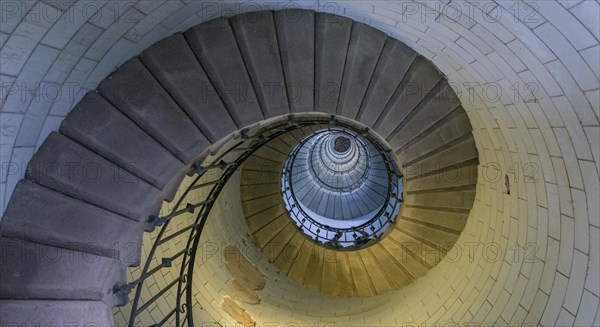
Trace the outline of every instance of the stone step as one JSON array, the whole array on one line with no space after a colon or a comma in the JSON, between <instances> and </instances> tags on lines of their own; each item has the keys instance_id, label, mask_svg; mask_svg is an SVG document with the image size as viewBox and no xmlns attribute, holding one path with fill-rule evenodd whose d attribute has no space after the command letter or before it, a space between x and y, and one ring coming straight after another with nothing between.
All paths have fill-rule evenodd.
<instances>
[{"instance_id":1,"label":"stone step","mask_svg":"<svg viewBox=\"0 0 600 327\"><path fill-rule=\"evenodd\" d=\"M315 13L312 11L291 9L289 10L274 11L274 17L277 33L281 59L287 88L287 93L291 112L309 112L314 110L314 71L315 45L314 41L315 29Z\"/></svg>"},{"instance_id":2,"label":"stone step","mask_svg":"<svg viewBox=\"0 0 600 327\"><path fill-rule=\"evenodd\" d=\"M184 34L191 48L199 59L207 74L236 123L240 127L245 127L255 123L261 121L264 117L237 43L235 36L228 20L224 18L218 18L189 29Z\"/></svg>"},{"instance_id":3,"label":"stone step","mask_svg":"<svg viewBox=\"0 0 600 327\"><path fill-rule=\"evenodd\" d=\"M447 116L431 127L419 137L406 144L396 151L398 158L402 163L407 163L420 157L434 150L443 145L453 141L471 132L472 128L466 113L459 110L454 110L454 112Z\"/></svg>"},{"instance_id":4,"label":"stone step","mask_svg":"<svg viewBox=\"0 0 600 327\"><path fill-rule=\"evenodd\" d=\"M124 217L26 180L18 183L13 196L5 212L0 228L3 236L21 239L42 244L113 258L128 266L137 266L140 262L142 232L140 225Z\"/></svg>"},{"instance_id":5,"label":"stone step","mask_svg":"<svg viewBox=\"0 0 600 327\"><path fill-rule=\"evenodd\" d=\"M373 285L373 282L358 252L351 252L346 255L348 255L348 259L350 266L352 279L356 286L357 296L362 297L366 297L373 296L377 294L376 290Z\"/></svg>"},{"instance_id":6,"label":"stone step","mask_svg":"<svg viewBox=\"0 0 600 327\"><path fill-rule=\"evenodd\" d=\"M417 55L412 49L400 42L391 38L388 38L376 68L362 104L358 118L360 122L372 128L392 98L405 75L411 66Z\"/></svg>"},{"instance_id":7,"label":"stone step","mask_svg":"<svg viewBox=\"0 0 600 327\"><path fill-rule=\"evenodd\" d=\"M242 186L240 187L242 201L246 201L263 197L274 194L280 194L280 188L279 183L271 183L263 184L257 181L257 183L252 185Z\"/></svg>"},{"instance_id":8,"label":"stone step","mask_svg":"<svg viewBox=\"0 0 600 327\"><path fill-rule=\"evenodd\" d=\"M471 209L475 194L475 190L473 187L472 189L445 191L426 193L408 194L404 200L406 205L411 205L431 207L446 208L469 210Z\"/></svg>"},{"instance_id":9,"label":"stone step","mask_svg":"<svg viewBox=\"0 0 600 327\"><path fill-rule=\"evenodd\" d=\"M315 111L330 113L335 114L338 103L350 37L353 23L350 19L343 17L325 13L316 13L315 42Z\"/></svg>"},{"instance_id":10,"label":"stone step","mask_svg":"<svg viewBox=\"0 0 600 327\"><path fill-rule=\"evenodd\" d=\"M386 106L378 121L373 127L382 137L387 138L421 101L434 87L442 78L441 74L436 70L435 66L425 58L418 56L412 64L396 91Z\"/></svg>"},{"instance_id":11,"label":"stone step","mask_svg":"<svg viewBox=\"0 0 600 327\"><path fill-rule=\"evenodd\" d=\"M112 308L105 303L100 301L46 300L25 300L3 299L0 302L0 326L57 326L57 323L64 322L72 326L86 326L107 327L114 326Z\"/></svg>"},{"instance_id":12,"label":"stone step","mask_svg":"<svg viewBox=\"0 0 600 327\"><path fill-rule=\"evenodd\" d=\"M162 201L159 190L135 176L72 140L54 131L48 137L29 163L26 175L26 179L105 209L138 221L147 219Z\"/></svg>"},{"instance_id":13,"label":"stone step","mask_svg":"<svg viewBox=\"0 0 600 327\"><path fill-rule=\"evenodd\" d=\"M275 238L277 234L281 232L287 225L292 224L292 222L289 218L287 213L283 213L283 214L274 219L272 222L253 233L253 237L257 245L261 250L268 246L269 243Z\"/></svg>"},{"instance_id":14,"label":"stone step","mask_svg":"<svg viewBox=\"0 0 600 327\"><path fill-rule=\"evenodd\" d=\"M405 145L410 141L416 138L424 133L432 126L455 110L460 106L460 102L446 81L442 81L437 85L405 119L389 137L389 142L392 149L396 150Z\"/></svg>"},{"instance_id":15,"label":"stone step","mask_svg":"<svg viewBox=\"0 0 600 327\"><path fill-rule=\"evenodd\" d=\"M269 224L277 218L287 212L284 206L280 204L274 204L273 206L263 211L257 213L251 216L246 216L246 222L248 226L251 233L254 233L263 228Z\"/></svg>"},{"instance_id":16,"label":"stone step","mask_svg":"<svg viewBox=\"0 0 600 327\"><path fill-rule=\"evenodd\" d=\"M368 248L363 251L359 251L357 252L360 256L363 263L364 264L376 294L383 294L388 292L394 289L391 280L397 277L390 278L384 271L380 262L380 258L376 257L372 251Z\"/></svg>"},{"instance_id":17,"label":"stone step","mask_svg":"<svg viewBox=\"0 0 600 327\"><path fill-rule=\"evenodd\" d=\"M378 245L382 247L388 253L395 258L399 268L406 272L410 277L411 280L415 280L426 273L429 269L423 263L420 258L416 258L407 251L406 244L398 241L395 238L395 233L390 233L388 237L384 238Z\"/></svg>"},{"instance_id":18,"label":"stone step","mask_svg":"<svg viewBox=\"0 0 600 327\"><path fill-rule=\"evenodd\" d=\"M436 228L404 219L400 219L396 226L400 230L419 239L424 241L432 247L435 248L442 249L442 251L449 251L452 247L458 238L458 235Z\"/></svg>"},{"instance_id":19,"label":"stone step","mask_svg":"<svg viewBox=\"0 0 600 327\"><path fill-rule=\"evenodd\" d=\"M269 262L274 263L282 254L285 248L297 233L297 226L293 223L289 223L267 244L263 250L263 253L266 257Z\"/></svg>"},{"instance_id":20,"label":"stone step","mask_svg":"<svg viewBox=\"0 0 600 327\"><path fill-rule=\"evenodd\" d=\"M347 118L355 119L358 113L370 83L387 38L386 34L365 24L355 22L353 25L348 50L340 93L340 97L336 112Z\"/></svg>"},{"instance_id":21,"label":"stone step","mask_svg":"<svg viewBox=\"0 0 600 327\"><path fill-rule=\"evenodd\" d=\"M123 305L128 301L126 297L118 296L113 293L113 285L126 283L125 270L118 260L97 255L10 238L3 236L0 240L0 251L2 258L0 280L2 287L0 291L0 298L5 299L69 300L89 300L102 301L110 306Z\"/></svg>"},{"instance_id":22,"label":"stone step","mask_svg":"<svg viewBox=\"0 0 600 327\"><path fill-rule=\"evenodd\" d=\"M141 60L175 100L186 112L207 137L213 143L238 129L233 119L230 115L221 98L181 32L177 33L155 44L140 55Z\"/></svg>"},{"instance_id":23,"label":"stone step","mask_svg":"<svg viewBox=\"0 0 600 327\"><path fill-rule=\"evenodd\" d=\"M253 84L265 117L274 117L287 114L290 112L285 79L283 73L282 64L273 15L272 11L261 11L259 12L252 12L234 16L230 21L232 27L241 51L245 65Z\"/></svg>"},{"instance_id":24,"label":"stone step","mask_svg":"<svg viewBox=\"0 0 600 327\"><path fill-rule=\"evenodd\" d=\"M89 92L69 114L62 123L60 127L60 132L137 176L143 179L159 189L163 189L175 174L184 167L183 163L174 156L159 143L97 93ZM122 131L126 131L126 135L121 135Z\"/></svg>"},{"instance_id":25,"label":"stone step","mask_svg":"<svg viewBox=\"0 0 600 327\"><path fill-rule=\"evenodd\" d=\"M416 192L431 192L437 189L451 188L456 189L470 186L474 187L477 182L477 164L463 164L443 171L436 174L421 177L404 181L404 187L409 195Z\"/></svg>"},{"instance_id":26,"label":"stone step","mask_svg":"<svg viewBox=\"0 0 600 327\"><path fill-rule=\"evenodd\" d=\"M402 209L402 216L409 219L427 224L444 228L444 229L453 230L458 233L464 228L469 214L455 212L431 210L418 208L406 207Z\"/></svg>"},{"instance_id":27,"label":"stone step","mask_svg":"<svg viewBox=\"0 0 600 327\"><path fill-rule=\"evenodd\" d=\"M418 176L426 174L433 174L448 167L461 164L468 162L472 163L478 161L478 152L472 134L469 133L464 136L434 149L426 154L403 165L403 170L407 178L415 178Z\"/></svg>"},{"instance_id":28,"label":"stone step","mask_svg":"<svg viewBox=\"0 0 600 327\"><path fill-rule=\"evenodd\" d=\"M186 113L182 110L168 93L136 57L127 62L110 76L101 83L98 89L103 96L110 101L113 105L161 143L166 148L186 164L190 164L204 157L210 143Z\"/></svg>"},{"instance_id":29,"label":"stone step","mask_svg":"<svg viewBox=\"0 0 600 327\"><path fill-rule=\"evenodd\" d=\"M277 193L277 194L270 195L263 197L243 202L242 205L244 212L247 216L250 216L265 210L272 207L274 204L279 202L281 198L281 194Z\"/></svg>"}]
</instances>

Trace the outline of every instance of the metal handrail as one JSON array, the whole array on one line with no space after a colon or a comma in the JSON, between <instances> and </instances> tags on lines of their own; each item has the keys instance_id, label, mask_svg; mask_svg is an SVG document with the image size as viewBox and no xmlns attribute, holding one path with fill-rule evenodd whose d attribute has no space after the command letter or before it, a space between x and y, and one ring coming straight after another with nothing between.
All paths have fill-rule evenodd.
<instances>
[{"instance_id":1,"label":"metal handrail","mask_svg":"<svg viewBox=\"0 0 600 327\"><path fill-rule=\"evenodd\" d=\"M175 294L176 298L175 305L157 322L150 326L155 327L166 325L173 326L194 326L193 313L193 279L196 256L201 236L209 215L220 193L239 167L257 150L271 140L294 130L310 126L330 124L356 130L356 127L348 123L336 121L335 116L330 117L319 115L302 117L297 121L295 115L288 115L286 121L239 131L226 145L222 145L212 157L212 161L205 165L198 163L194 165L188 174L193 180L177 200L172 210L165 216L150 216L147 224L160 229L151 247L139 277L123 285L114 285L113 292L117 295L126 296L134 292L131 302L131 312L129 316L128 326L132 327L139 323L140 317L157 301L168 294L177 285ZM141 296L146 280L163 269L175 266L180 263L179 275L142 303ZM175 255L161 259L158 265L151 267L161 247L177 237L182 237L187 234L186 246L177 250ZM172 222L182 215L197 213L194 222L172 233L167 235ZM191 201L190 194L199 189L211 190L201 201Z\"/></svg>"}]
</instances>

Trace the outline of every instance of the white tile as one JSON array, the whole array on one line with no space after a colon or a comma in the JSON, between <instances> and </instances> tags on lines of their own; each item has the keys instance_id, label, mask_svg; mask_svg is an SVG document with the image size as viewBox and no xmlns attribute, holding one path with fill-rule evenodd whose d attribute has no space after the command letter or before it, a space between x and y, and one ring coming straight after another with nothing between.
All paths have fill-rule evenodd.
<instances>
[{"instance_id":1,"label":"white tile","mask_svg":"<svg viewBox=\"0 0 600 327\"><path fill-rule=\"evenodd\" d=\"M133 56L129 51L132 47L133 43L126 39L120 38L97 65L86 81L86 87L91 87L97 85L113 71L116 69L119 64ZM95 89L96 87L91 88Z\"/></svg>"},{"instance_id":2,"label":"white tile","mask_svg":"<svg viewBox=\"0 0 600 327\"><path fill-rule=\"evenodd\" d=\"M600 78L600 45L597 45L581 51L580 52L580 53L583 58L590 67L596 76L596 77Z\"/></svg>"},{"instance_id":3,"label":"white tile","mask_svg":"<svg viewBox=\"0 0 600 327\"><path fill-rule=\"evenodd\" d=\"M598 90L588 91L584 93L586 97L590 103L597 117L600 117L600 89Z\"/></svg>"},{"instance_id":4,"label":"white tile","mask_svg":"<svg viewBox=\"0 0 600 327\"><path fill-rule=\"evenodd\" d=\"M96 18L97 13L108 0L91 1L81 0L72 5L50 29L41 41L41 43L60 49L64 48L73 36L78 33L87 20Z\"/></svg>"},{"instance_id":5,"label":"white tile","mask_svg":"<svg viewBox=\"0 0 600 327\"><path fill-rule=\"evenodd\" d=\"M569 312L563 308L560 311L559 315L554 325L552 326L573 326L573 324L575 317Z\"/></svg>"},{"instance_id":6,"label":"white tile","mask_svg":"<svg viewBox=\"0 0 600 327\"><path fill-rule=\"evenodd\" d=\"M571 197L570 188L566 171L565 164L562 158L551 157L557 180L557 185L559 198L560 212L570 217L573 217L573 205Z\"/></svg>"},{"instance_id":7,"label":"white tile","mask_svg":"<svg viewBox=\"0 0 600 327\"><path fill-rule=\"evenodd\" d=\"M222 12L222 7L218 5L213 10L211 3L207 3L200 1L193 1L181 8L180 8L167 17L162 19L159 23L168 30L171 30L180 23L189 18L194 16L198 16L198 23L204 22L213 18L220 17Z\"/></svg>"},{"instance_id":8,"label":"white tile","mask_svg":"<svg viewBox=\"0 0 600 327\"><path fill-rule=\"evenodd\" d=\"M8 113L4 113L0 112L0 164L4 165L9 163L12 156L12 152L15 140L20 126L23 118L23 114ZM5 184L6 180L6 171L3 170L0 182Z\"/></svg>"},{"instance_id":9,"label":"white tile","mask_svg":"<svg viewBox=\"0 0 600 327\"><path fill-rule=\"evenodd\" d=\"M596 250L600 247L600 230L595 227L590 227L590 253L588 265L588 271L585 283L585 288L596 296L600 296L600 251Z\"/></svg>"},{"instance_id":10,"label":"white tile","mask_svg":"<svg viewBox=\"0 0 600 327\"><path fill-rule=\"evenodd\" d=\"M554 1L539 1L534 3L539 7L540 13L550 21L570 42L578 51L594 45L598 42L592 34L567 10L556 2Z\"/></svg>"},{"instance_id":11,"label":"white tile","mask_svg":"<svg viewBox=\"0 0 600 327\"><path fill-rule=\"evenodd\" d=\"M50 114L56 116L64 116L69 112L76 101L85 95L84 89L96 89L97 84L89 85L85 85L85 82L89 75L97 64L97 62L88 59L82 58L64 82L60 98L54 101L50 110Z\"/></svg>"},{"instance_id":12,"label":"white tile","mask_svg":"<svg viewBox=\"0 0 600 327\"><path fill-rule=\"evenodd\" d=\"M149 14L166 2L168 0L154 0L150 1L138 1L134 6L136 9L147 15Z\"/></svg>"},{"instance_id":13,"label":"white tile","mask_svg":"<svg viewBox=\"0 0 600 327\"><path fill-rule=\"evenodd\" d=\"M589 160L593 160L593 158L590 149L590 145L587 139L584 131L578 118L571 105L565 97L563 96L553 98L552 100L555 104L558 111L561 116L565 126L569 133L578 158Z\"/></svg>"},{"instance_id":14,"label":"white tile","mask_svg":"<svg viewBox=\"0 0 600 327\"><path fill-rule=\"evenodd\" d=\"M513 16L516 22L520 22L526 26L530 29L532 29L540 25L547 20L538 12L538 8L537 3L533 2L511 1L497 1L499 7L502 7L502 15L509 15Z\"/></svg>"},{"instance_id":15,"label":"white tile","mask_svg":"<svg viewBox=\"0 0 600 327\"><path fill-rule=\"evenodd\" d=\"M32 101L24 117L24 119L15 142L15 146L26 147L35 146L41 129L52 105L60 95L61 92L60 85L56 84L49 84L44 82L40 84L40 97Z\"/></svg>"},{"instance_id":16,"label":"white tile","mask_svg":"<svg viewBox=\"0 0 600 327\"><path fill-rule=\"evenodd\" d=\"M578 309L577 315L574 322L574 326L593 326L594 318L599 307L599 298L586 290L584 290L582 298L581 303Z\"/></svg>"},{"instance_id":17,"label":"white tile","mask_svg":"<svg viewBox=\"0 0 600 327\"><path fill-rule=\"evenodd\" d=\"M572 195L574 203L574 225L576 238L575 239L575 248L583 253L588 254L589 252L589 223L587 205L586 195L584 191L576 189L572 189Z\"/></svg>"},{"instance_id":18,"label":"white tile","mask_svg":"<svg viewBox=\"0 0 600 327\"><path fill-rule=\"evenodd\" d=\"M583 182L578 162L574 148L570 136L565 128L555 128L554 131L558 141L565 164L566 169L568 177L568 181L570 186L576 188L583 189Z\"/></svg>"},{"instance_id":19,"label":"white tile","mask_svg":"<svg viewBox=\"0 0 600 327\"><path fill-rule=\"evenodd\" d=\"M0 183L0 222L1 222L3 215L11 195L13 194L6 194L5 190L5 186L7 186L3 183Z\"/></svg>"},{"instance_id":20,"label":"white tile","mask_svg":"<svg viewBox=\"0 0 600 327\"><path fill-rule=\"evenodd\" d=\"M145 36L150 30L176 11L184 6L183 2L176 0L168 1L159 7L155 9L152 13L146 16L142 19L126 33L124 37L133 42L136 42Z\"/></svg>"},{"instance_id":21,"label":"white tile","mask_svg":"<svg viewBox=\"0 0 600 327\"><path fill-rule=\"evenodd\" d=\"M580 164L582 173L584 177L585 193L587 200L587 206L586 208L588 212L589 222L590 225L600 228L600 201L597 199L600 198L600 181L596 167L593 162L580 160Z\"/></svg>"},{"instance_id":22,"label":"white tile","mask_svg":"<svg viewBox=\"0 0 600 327\"><path fill-rule=\"evenodd\" d=\"M554 284L551 292L545 309L541 319L540 324L544 326L554 326L556 321L558 318L566 290L568 279L562 275L557 273L555 276Z\"/></svg>"},{"instance_id":23,"label":"white tile","mask_svg":"<svg viewBox=\"0 0 600 327\"><path fill-rule=\"evenodd\" d=\"M4 102L10 93L14 91L14 92L18 92L18 90L13 88L16 78L17 77L0 74L0 107L2 107L0 111L8 111L3 108L3 106Z\"/></svg>"},{"instance_id":24,"label":"white tile","mask_svg":"<svg viewBox=\"0 0 600 327\"><path fill-rule=\"evenodd\" d=\"M59 55L59 50L42 45L38 45L33 53L29 58L26 65L17 78L10 93L6 99L2 111L17 112L25 112L32 101L41 101L42 95L40 92L40 84L45 74L54 60Z\"/></svg>"},{"instance_id":25,"label":"white tile","mask_svg":"<svg viewBox=\"0 0 600 327\"><path fill-rule=\"evenodd\" d=\"M87 7L84 7L86 11L95 12L89 15L87 22L91 23L104 29L108 29L111 25L123 23L133 18L127 14L130 8L138 2L136 1L118 1L104 0L103 2L97 3L88 1Z\"/></svg>"},{"instance_id":26,"label":"white tile","mask_svg":"<svg viewBox=\"0 0 600 327\"><path fill-rule=\"evenodd\" d=\"M594 35L596 39L600 39L600 22L599 18L600 8L600 4L595 1L584 1L569 9L572 14L588 29L588 31Z\"/></svg>"},{"instance_id":27,"label":"white tile","mask_svg":"<svg viewBox=\"0 0 600 327\"><path fill-rule=\"evenodd\" d=\"M509 30L513 35L518 36L520 41L528 46L538 60L544 63L554 60L556 57L548 47L526 26L518 22L515 22L515 19L511 12L503 9L496 22Z\"/></svg>"},{"instance_id":28,"label":"white tile","mask_svg":"<svg viewBox=\"0 0 600 327\"><path fill-rule=\"evenodd\" d=\"M98 61L100 61L104 56L121 38L128 30L143 18L143 14L133 8L128 11L113 24L95 41L93 45L89 47L85 55L86 58Z\"/></svg>"},{"instance_id":29,"label":"white tile","mask_svg":"<svg viewBox=\"0 0 600 327\"><path fill-rule=\"evenodd\" d=\"M523 44L518 38L507 45L522 61L529 71L531 71L539 81L537 84L543 86L547 93L551 96L561 95L562 91L545 67L531 51L528 47Z\"/></svg>"},{"instance_id":30,"label":"white tile","mask_svg":"<svg viewBox=\"0 0 600 327\"><path fill-rule=\"evenodd\" d=\"M36 151L38 149L45 140L50 133L54 131L57 131L61 123L64 119L64 117L54 116L47 116L47 117L40 132L36 147Z\"/></svg>"},{"instance_id":31,"label":"white tile","mask_svg":"<svg viewBox=\"0 0 600 327\"><path fill-rule=\"evenodd\" d=\"M0 47L1 49L4 45L7 39L8 39L10 35L6 33L0 32Z\"/></svg>"},{"instance_id":32,"label":"white tile","mask_svg":"<svg viewBox=\"0 0 600 327\"><path fill-rule=\"evenodd\" d=\"M567 288L565 299L563 306L571 312L577 313L580 303L584 288L585 278L587 271L588 256L578 251L574 251L572 268Z\"/></svg>"},{"instance_id":33,"label":"white tile","mask_svg":"<svg viewBox=\"0 0 600 327\"><path fill-rule=\"evenodd\" d=\"M534 31L553 51L567 68L583 91L597 89L600 85L598 79L577 51L573 47L569 46L567 39L560 34L557 29L550 24L546 23L535 29Z\"/></svg>"},{"instance_id":34,"label":"white tile","mask_svg":"<svg viewBox=\"0 0 600 327\"><path fill-rule=\"evenodd\" d=\"M85 24L69 42L53 64L44 79L45 81L57 83L63 83L74 67L88 48L97 38L102 32L100 28L90 24Z\"/></svg>"},{"instance_id":35,"label":"white tile","mask_svg":"<svg viewBox=\"0 0 600 327\"><path fill-rule=\"evenodd\" d=\"M24 178L27 166L33 155L34 151L34 147L24 147L26 148L14 147L9 168L7 171L6 184L6 198L8 199L14 190L15 187L18 182L19 181Z\"/></svg>"},{"instance_id":36,"label":"white tile","mask_svg":"<svg viewBox=\"0 0 600 327\"><path fill-rule=\"evenodd\" d=\"M586 0L557 0L562 6L568 9L569 8L571 8L579 3Z\"/></svg>"},{"instance_id":37,"label":"white tile","mask_svg":"<svg viewBox=\"0 0 600 327\"><path fill-rule=\"evenodd\" d=\"M560 272L564 275L569 277L572 267L574 248L575 231L574 230L574 223L573 219L564 215L561 215L561 230L560 251L558 265L556 270Z\"/></svg>"},{"instance_id":38,"label":"white tile","mask_svg":"<svg viewBox=\"0 0 600 327\"><path fill-rule=\"evenodd\" d=\"M41 13L46 13L51 17L59 13L58 9L39 2L34 9L37 12L34 14L30 13L19 25L0 51L0 66L3 74L12 75L16 75L19 73L40 40L49 28L53 25L54 21L40 17Z\"/></svg>"},{"instance_id":39,"label":"white tile","mask_svg":"<svg viewBox=\"0 0 600 327\"><path fill-rule=\"evenodd\" d=\"M558 60L549 63L545 65L557 81L575 110L582 124L587 125L598 125L598 119L591 106L585 97L583 93L572 76L562 63Z\"/></svg>"},{"instance_id":40,"label":"white tile","mask_svg":"<svg viewBox=\"0 0 600 327\"><path fill-rule=\"evenodd\" d=\"M17 26L23 19L31 9L37 2L36 0L23 0L21 1L0 1L0 11L2 14L0 27L0 31L4 33L11 34Z\"/></svg>"}]
</instances>

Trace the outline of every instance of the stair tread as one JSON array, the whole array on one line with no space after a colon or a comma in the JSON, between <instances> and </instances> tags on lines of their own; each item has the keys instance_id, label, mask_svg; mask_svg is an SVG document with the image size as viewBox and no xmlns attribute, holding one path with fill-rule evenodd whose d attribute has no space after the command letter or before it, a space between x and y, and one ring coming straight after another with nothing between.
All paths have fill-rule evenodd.
<instances>
[{"instance_id":1,"label":"stair tread","mask_svg":"<svg viewBox=\"0 0 600 327\"><path fill-rule=\"evenodd\" d=\"M419 56L405 75L400 85L388 103L384 111L380 116L374 128L382 137L387 138L433 88L440 81L442 77L433 65L423 57Z\"/></svg>"},{"instance_id":2,"label":"stair tread","mask_svg":"<svg viewBox=\"0 0 600 327\"><path fill-rule=\"evenodd\" d=\"M371 279L366 269L358 252L349 252L348 257L349 261L353 279L356 286L357 294L360 297L366 297L376 295L376 291L373 287Z\"/></svg>"},{"instance_id":3,"label":"stair tread","mask_svg":"<svg viewBox=\"0 0 600 327\"><path fill-rule=\"evenodd\" d=\"M419 158L444 145L460 138L467 134L471 133L472 129L469 119L465 112L457 111L459 112L448 120L444 119L435 129L428 133L426 133L398 149L396 153L399 160L404 163L408 163Z\"/></svg>"},{"instance_id":4,"label":"stair tread","mask_svg":"<svg viewBox=\"0 0 600 327\"><path fill-rule=\"evenodd\" d=\"M3 255L2 259L0 279L2 286L0 293L0 298L27 299L101 300L107 303L114 303L113 286L118 283L125 283L125 269L115 259L30 242L17 239L2 237L0 241Z\"/></svg>"},{"instance_id":5,"label":"stair tread","mask_svg":"<svg viewBox=\"0 0 600 327\"><path fill-rule=\"evenodd\" d=\"M224 18L218 18L192 28L184 33L188 42L205 69L207 74L220 95L223 101L239 127L245 127L264 119L263 114L259 105L233 32L228 20Z\"/></svg>"},{"instance_id":6,"label":"stair tread","mask_svg":"<svg viewBox=\"0 0 600 327\"><path fill-rule=\"evenodd\" d=\"M443 81L435 89L431 91L405 120L401 127L389 141L390 145L393 149L397 149L403 146L413 139L419 136L430 127L450 113L455 109L460 106L460 102L447 82Z\"/></svg>"},{"instance_id":7,"label":"stair tread","mask_svg":"<svg viewBox=\"0 0 600 327\"><path fill-rule=\"evenodd\" d=\"M272 11L259 11L246 13L234 16L230 21L241 51L247 69L251 78L266 119L290 113L286 84L281 64L280 54Z\"/></svg>"},{"instance_id":8,"label":"stair tread","mask_svg":"<svg viewBox=\"0 0 600 327\"><path fill-rule=\"evenodd\" d=\"M124 64L107 79L102 82L98 88L101 94L117 108L143 128L146 132L154 137L181 160L187 164L200 159L210 144L208 140L183 110L177 104L168 93L144 66L138 58L134 58Z\"/></svg>"},{"instance_id":9,"label":"stair tread","mask_svg":"<svg viewBox=\"0 0 600 327\"><path fill-rule=\"evenodd\" d=\"M291 10L283 10L274 12L276 26L282 64L288 90L288 96L291 112L309 112L314 110L314 69L315 47L314 39L315 31L315 15L314 11L290 9Z\"/></svg>"},{"instance_id":10,"label":"stair tread","mask_svg":"<svg viewBox=\"0 0 600 327\"><path fill-rule=\"evenodd\" d=\"M26 180L18 183L3 218L1 227L2 235L30 241L114 258L123 260L126 265L139 264L139 254L133 257L126 249L128 245L140 243L142 232L138 224L126 218Z\"/></svg>"},{"instance_id":11,"label":"stair tread","mask_svg":"<svg viewBox=\"0 0 600 327\"><path fill-rule=\"evenodd\" d=\"M439 149L416 161L414 160L403 166L403 169L410 172L409 178L414 178L421 175L444 169L451 166L464 163L469 161L478 159L478 151L473 137L468 136L464 138L456 140L457 141L440 148Z\"/></svg>"},{"instance_id":12,"label":"stair tread","mask_svg":"<svg viewBox=\"0 0 600 327\"><path fill-rule=\"evenodd\" d=\"M165 88L205 134L211 142L215 142L235 131L238 127L226 108L212 83L182 34L177 33L157 43L142 53L140 57Z\"/></svg>"},{"instance_id":13,"label":"stair tread","mask_svg":"<svg viewBox=\"0 0 600 327\"><path fill-rule=\"evenodd\" d=\"M387 277L382 269L378 263L379 259L375 257L368 247L367 249L357 252L360 256L363 262L377 294L383 294L389 291L393 290L393 288L388 281Z\"/></svg>"},{"instance_id":14,"label":"stair tread","mask_svg":"<svg viewBox=\"0 0 600 327\"><path fill-rule=\"evenodd\" d=\"M340 93L340 97L337 109L337 113L348 118L355 119L358 113L369 85L381 53L387 38L386 34L365 24L359 23L354 23L352 29Z\"/></svg>"},{"instance_id":15,"label":"stair tread","mask_svg":"<svg viewBox=\"0 0 600 327\"><path fill-rule=\"evenodd\" d=\"M5 326L13 325L18 326L45 326L56 325L57 321L62 321L67 322L72 325L85 325L103 327L114 326L112 310L109 306L100 301L75 301L53 300L26 300L0 299L0 325Z\"/></svg>"},{"instance_id":16,"label":"stair tread","mask_svg":"<svg viewBox=\"0 0 600 327\"><path fill-rule=\"evenodd\" d=\"M372 78L372 82L367 91L358 116L358 120L362 123L370 127L374 126L378 118L386 107L417 55L413 50L399 41L388 38Z\"/></svg>"},{"instance_id":17,"label":"stair tread","mask_svg":"<svg viewBox=\"0 0 600 327\"><path fill-rule=\"evenodd\" d=\"M114 107L100 95L94 92L89 92L69 114L62 123L60 127L60 132L83 144L90 149L127 170L152 184L158 188L163 188L184 164L175 157L159 143ZM122 142L125 135L121 133L126 133L127 142Z\"/></svg>"},{"instance_id":18,"label":"stair tread","mask_svg":"<svg viewBox=\"0 0 600 327\"><path fill-rule=\"evenodd\" d=\"M149 208L158 200L159 190L120 168L77 143L60 134L53 132L48 137L30 161L25 178L74 197L94 204L102 208L109 210L138 221L147 218Z\"/></svg>"},{"instance_id":19,"label":"stair tread","mask_svg":"<svg viewBox=\"0 0 600 327\"><path fill-rule=\"evenodd\" d=\"M347 18L325 13L316 13L315 66L315 111L330 113L335 114L339 98L347 52L353 21Z\"/></svg>"}]
</instances>

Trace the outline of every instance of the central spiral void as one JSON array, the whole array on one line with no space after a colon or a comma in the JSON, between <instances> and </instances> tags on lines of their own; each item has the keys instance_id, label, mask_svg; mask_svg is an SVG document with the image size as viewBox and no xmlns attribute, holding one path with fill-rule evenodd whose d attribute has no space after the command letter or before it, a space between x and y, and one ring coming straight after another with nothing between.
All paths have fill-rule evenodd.
<instances>
[{"instance_id":1,"label":"central spiral void","mask_svg":"<svg viewBox=\"0 0 600 327\"><path fill-rule=\"evenodd\" d=\"M345 128L329 128L312 133L300 141L293 149L285 163L282 175L282 190L284 202L291 218L304 235L324 246L336 249L359 249L375 243L394 222L400 208L402 190L401 175L393 157L374 139L365 137Z\"/></svg>"}]
</instances>

